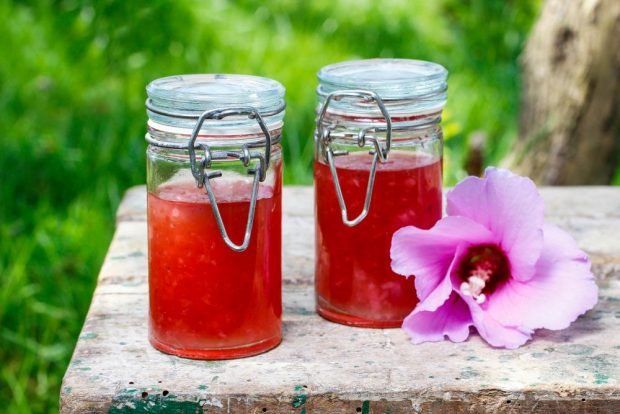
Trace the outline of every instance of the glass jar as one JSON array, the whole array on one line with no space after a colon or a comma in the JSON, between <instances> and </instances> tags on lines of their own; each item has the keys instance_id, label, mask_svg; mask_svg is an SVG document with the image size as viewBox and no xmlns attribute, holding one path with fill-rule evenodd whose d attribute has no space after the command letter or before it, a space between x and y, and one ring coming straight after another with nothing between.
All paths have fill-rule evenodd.
<instances>
[{"instance_id":1,"label":"glass jar","mask_svg":"<svg viewBox=\"0 0 620 414\"><path fill-rule=\"evenodd\" d=\"M224 359L248 356L267 351L281 342L281 220L282 156L280 142L284 111L284 87L274 80L245 75L185 75L158 79L147 85L148 143L147 151L149 284L149 338L152 345L163 352L194 359Z\"/></svg>"},{"instance_id":2,"label":"glass jar","mask_svg":"<svg viewBox=\"0 0 620 414\"><path fill-rule=\"evenodd\" d=\"M398 275L391 271L390 249L392 234L400 228L411 225L426 229L431 228L442 215L442 146L441 113L446 100L447 70L440 65L425 61L393 59L373 59L338 63L324 67L319 72L317 121L316 125L314 174L315 184L316 262L315 276L317 312L326 319L348 325L377 328L399 327L418 302L413 278Z\"/></svg>"}]
</instances>

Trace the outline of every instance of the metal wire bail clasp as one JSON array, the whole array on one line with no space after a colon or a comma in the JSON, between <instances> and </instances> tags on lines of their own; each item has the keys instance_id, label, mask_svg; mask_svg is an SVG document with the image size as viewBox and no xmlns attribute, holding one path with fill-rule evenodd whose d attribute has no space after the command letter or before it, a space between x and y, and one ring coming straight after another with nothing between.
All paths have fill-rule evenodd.
<instances>
[{"instance_id":1,"label":"metal wire bail clasp","mask_svg":"<svg viewBox=\"0 0 620 414\"><path fill-rule=\"evenodd\" d=\"M342 90L333 92L326 96L316 124L317 135L323 155L330 169L341 213L343 223L349 227L353 227L363 221L369 212L375 180L377 161L383 162L387 160L391 146L392 123L391 118L381 98L375 92L364 90ZM350 220L338 177L334 157L348 155L348 151L334 151L330 145L334 138L331 135L332 128L324 125L324 119L331 100L337 101L347 97L352 98L361 98L371 102L375 102L382 114L386 122L386 134L385 145L381 144L376 136L367 136L368 132L377 132L375 127L361 129L357 135L357 143L358 147L364 147L367 141L372 142L374 149L369 152L373 157L370 170L363 210L356 218Z\"/></svg>"},{"instance_id":2,"label":"metal wire bail clasp","mask_svg":"<svg viewBox=\"0 0 620 414\"><path fill-rule=\"evenodd\" d=\"M271 135L258 111L253 107L246 108L230 108L210 110L203 113L198 119L187 145L189 153L192 174L196 181L198 188L205 187L220 234L228 247L237 252L243 252L249 247L258 195L259 183L265 180L270 161L271 145ZM210 180L222 176L222 171L207 171L211 166L212 161L229 159L230 158L237 158L248 168L247 173L254 176L253 181L249 209L243 242L236 245L230 238L224 225ZM265 136L265 152L255 151L244 145L240 151L212 151L206 143L196 144L196 140L203 123L208 119L220 119L233 115L245 115L251 119L255 119ZM196 154L196 149L201 149L204 153L203 159L197 165ZM259 161L251 168L250 162L254 159Z\"/></svg>"}]
</instances>

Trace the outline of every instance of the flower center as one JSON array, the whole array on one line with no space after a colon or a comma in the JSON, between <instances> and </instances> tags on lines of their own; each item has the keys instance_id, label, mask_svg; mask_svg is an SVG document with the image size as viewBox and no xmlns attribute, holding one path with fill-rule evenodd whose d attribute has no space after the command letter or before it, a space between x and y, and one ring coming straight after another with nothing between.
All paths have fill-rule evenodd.
<instances>
[{"instance_id":1,"label":"flower center","mask_svg":"<svg viewBox=\"0 0 620 414\"><path fill-rule=\"evenodd\" d=\"M510 269L508 261L504 253L498 246L492 245L480 245L470 247L461 262L459 268L459 275L462 281L460 289L464 295L471 296L480 304L484 303L489 295L500 285L510 278Z\"/></svg>"}]
</instances>

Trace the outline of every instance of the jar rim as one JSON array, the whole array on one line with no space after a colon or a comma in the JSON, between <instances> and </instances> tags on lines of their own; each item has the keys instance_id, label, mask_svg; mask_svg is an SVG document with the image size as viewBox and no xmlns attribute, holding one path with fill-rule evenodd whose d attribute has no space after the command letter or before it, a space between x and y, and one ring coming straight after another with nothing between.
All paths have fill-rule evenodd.
<instances>
[{"instance_id":1,"label":"jar rim","mask_svg":"<svg viewBox=\"0 0 620 414\"><path fill-rule=\"evenodd\" d=\"M283 106L285 89L283 85L275 80L259 76L236 74L187 74L170 76L154 80L148 84L146 88L147 94L154 104L165 109L175 109L179 111L204 111L212 109L242 106L255 108L260 113L273 111Z\"/></svg>"},{"instance_id":2,"label":"jar rim","mask_svg":"<svg viewBox=\"0 0 620 414\"><path fill-rule=\"evenodd\" d=\"M319 95L327 94L339 90L369 90L377 94L383 101L416 99L425 96L445 93L447 86L447 79L448 71L440 64L421 60L407 59L391 59L377 58L375 59L354 60L335 63L321 68L317 75L320 83L318 90Z\"/></svg>"},{"instance_id":3,"label":"jar rim","mask_svg":"<svg viewBox=\"0 0 620 414\"><path fill-rule=\"evenodd\" d=\"M259 123L263 123L270 130L281 126L284 115L285 103L284 97L285 87L276 80L257 76L237 74L190 74L164 77L150 82L146 88L148 98L146 103L149 120L161 125L193 131L198 122L201 122L201 133L208 135L236 135L254 131L260 131ZM200 121L201 116L207 112L211 113Z\"/></svg>"}]
</instances>

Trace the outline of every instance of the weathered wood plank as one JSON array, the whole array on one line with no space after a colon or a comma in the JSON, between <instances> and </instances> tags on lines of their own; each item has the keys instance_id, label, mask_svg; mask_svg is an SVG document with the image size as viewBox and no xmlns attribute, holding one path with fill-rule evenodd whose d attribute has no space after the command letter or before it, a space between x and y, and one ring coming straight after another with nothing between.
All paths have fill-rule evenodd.
<instances>
[{"instance_id":1,"label":"weathered wood plank","mask_svg":"<svg viewBox=\"0 0 620 414\"><path fill-rule=\"evenodd\" d=\"M284 413L519 412L524 410L550 413L620 412L620 231L620 189L602 187L592 188L543 189L548 218L567 229L591 255L602 292L598 306L566 330L557 332L541 331L532 342L518 350L493 350L475 336L463 344L441 343L412 346L401 329L375 330L346 327L324 321L314 313L314 296L312 288L313 246L312 189L302 187L287 187L284 193L284 341L276 350L252 358L212 362L187 360L166 355L151 348L147 341L147 287L145 202L144 187L130 190L119 210L117 231L102 269L91 307L61 390L61 412L66 413L91 412Z\"/></svg>"}]
</instances>

